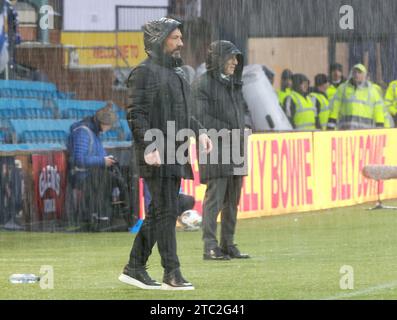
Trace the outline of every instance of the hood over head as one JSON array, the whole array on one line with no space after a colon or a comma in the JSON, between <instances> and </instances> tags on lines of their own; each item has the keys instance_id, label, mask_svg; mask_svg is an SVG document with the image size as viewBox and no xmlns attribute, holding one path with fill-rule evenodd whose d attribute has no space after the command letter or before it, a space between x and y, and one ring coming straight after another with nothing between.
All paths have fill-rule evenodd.
<instances>
[{"instance_id":1,"label":"hood over head","mask_svg":"<svg viewBox=\"0 0 397 320\"><path fill-rule=\"evenodd\" d=\"M224 40L218 40L211 43L207 52L206 67L208 72L215 74L220 77L221 73L225 72L224 71L224 67L226 62L232 55L236 55L236 58L238 62L233 75L233 82L237 84L241 83L244 60L243 54L241 52L232 42Z\"/></svg>"},{"instance_id":2,"label":"hood over head","mask_svg":"<svg viewBox=\"0 0 397 320\"><path fill-rule=\"evenodd\" d=\"M163 45L164 41L168 36L171 32L178 28L182 30L182 23L174 19L164 17L157 20L151 21L145 24L143 28L144 34L144 44L146 53L151 57L158 58L164 55L163 52Z\"/></svg>"}]
</instances>

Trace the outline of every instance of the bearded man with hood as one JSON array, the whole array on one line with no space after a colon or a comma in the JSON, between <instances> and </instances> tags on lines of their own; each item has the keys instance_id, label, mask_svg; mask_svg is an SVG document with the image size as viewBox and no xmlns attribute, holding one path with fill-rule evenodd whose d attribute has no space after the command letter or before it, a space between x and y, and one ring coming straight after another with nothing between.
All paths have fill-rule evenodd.
<instances>
[{"instance_id":1,"label":"bearded man with hood","mask_svg":"<svg viewBox=\"0 0 397 320\"><path fill-rule=\"evenodd\" d=\"M243 176L247 174L244 163L239 163L231 154L245 155L245 137L244 132L250 122L249 111L242 94L242 84L243 56L239 49L232 43L228 41L220 40L212 43L209 48L206 61L207 72L200 76L192 85L195 115L207 130L223 131L228 137L219 136L215 138L217 143L213 140L214 148L212 152L214 157L208 154L205 162L199 161L200 182L207 185L203 207L203 219L202 223L204 247L203 259L208 260L228 260L232 258L250 258L247 254L241 253L234 242L234 237L237 220L237 208L240 198ZM221 235L219 245L217 239L217 217L221 210ZM232 130L238 134L238 138L233 140Z\"/></svg>"},{"instance_id":2,"label":"bearded man with hood","mask_svg":"<svg viewBox=\"0 0 397 320\"><path fill-rule=\"evenodd\" d=\"M293 127L297 130L314 130L321 127L319 121L316 108L315 107L312 100L309 95L309 80L305 75L301 74L294 74L292 77L292 90L290 94L286 99L284 103L284 109Z\"/></svg>"},{"instance_id":3,"label":"bearded man with hood","mask_svg":"<svg viewBox=\"0 0 397 320\"><path fill-rule=\"evenodd\" d=\"M132 70L128 80L129 96L129 103L127 117L134 139L135 154L139 163L139 172L149 190L152 198L143 223L134 241L129 261L119 278L122 282L144 289L187 290L193 290L194 286L182 276L177 251L175 227L178 207L178 197L181 179L194 179L190 163L180 163L177 152L180 146L185 145L188 141L189 137L184 136L184 141L176 141L176 134L168 134L169 130L175 133L190 128L196 133L200 127L198 122L191 117L190 106L190 87L181 68L182 62L180 52L183 46L182 35L182 24L178 21L168 18L162 18L148 23L144 27L144 43L148 58ZM161 258L161 262L164 272L162 284L152 279L146 271L148 259L156 242ZM210 139L203 133L199 138L206 152L210 151L212 147ZM155 133L160 131L162 137L158 141ZM151 135L155 137L155 141L148 141L147 137Z\"/></svg>"}]
</instances>

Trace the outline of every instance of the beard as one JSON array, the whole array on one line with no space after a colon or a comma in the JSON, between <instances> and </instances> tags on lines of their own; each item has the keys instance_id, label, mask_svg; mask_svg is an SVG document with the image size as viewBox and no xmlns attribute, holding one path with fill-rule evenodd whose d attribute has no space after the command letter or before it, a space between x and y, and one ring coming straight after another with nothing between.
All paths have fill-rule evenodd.
<instances>
[{"instance_id":1,"label":"beard","mask_svg":"<svg viewBox=\"0 0 397 320\"><path fill-rule=\"evenodd\" d=\"M177 59L181 59L181 53L180 49L175 49L177 50L174 50L171 54L172 57Z\"/></svg>"},{"instance_id":2,"label":"beard","mask_svg":"<svg viewBox=\"0 0 397 320\"><path fill-rule=\"evenodd\" d=\"M181 66L183 63L181 55L181 48L176 48L171 52L163 51L163 59L165 59L165 61L171 62L171 63L176 65L177 66Z\"/></svg>"}]
</instances>

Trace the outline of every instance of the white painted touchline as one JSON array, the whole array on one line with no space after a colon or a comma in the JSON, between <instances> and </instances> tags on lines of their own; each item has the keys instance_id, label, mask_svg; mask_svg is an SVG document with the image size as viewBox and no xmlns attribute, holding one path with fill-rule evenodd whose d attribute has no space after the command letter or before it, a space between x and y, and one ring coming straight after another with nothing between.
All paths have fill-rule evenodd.
<instances>
[{"instance_id":1,"label":"white painted touchline","mask_svg":"<svg viewBox=\"0 0 397 320\"><path fill-rule=\"evenodd\" d=\"M321 299L322 300L336 300L345 298L349 298L357 296L368 295L378 291L381 291L387 289L391 289L397 287L397 281L396 281L388 283L382 284L375 286L369 287L365 289L357 290L352 290L347 293L342 293L338 295L333 296Z\"/></svg>"}]
</instances>

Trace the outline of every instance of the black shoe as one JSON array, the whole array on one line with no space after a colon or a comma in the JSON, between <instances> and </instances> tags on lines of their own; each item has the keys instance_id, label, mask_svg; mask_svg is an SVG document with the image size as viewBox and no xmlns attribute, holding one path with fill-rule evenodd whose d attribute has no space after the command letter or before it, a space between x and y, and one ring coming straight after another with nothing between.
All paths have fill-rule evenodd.
<instances>
[{"instance_id":1,"label":"black shoe","mask_svg":"<svg viewBox=\"0 0 397 320\"><path fill-rule=\"evenodd\" d=\"M222 252L230 256L230 258L241 259L247 259L251 257L247 254L241 253L237 247L236 245L230 245L232 246L224 247L222 248Z\"/></svg>"},{"instance_id":2,"label":"black shoe","mask_svg":"<svg viewBox=\"0 0 397 320\"><path fill-rule=\"evenodd\" d=\"M193 285L185 279L183 277L181 273L179 268L168 273L164 273L162 288L162 290L193 290L195 289Z\"/></svg>"},{"instance_id":3,"label":"black shoe","mask_svg":"<svg viewBox=\"0 0 397 320\"><path fill-rule=\"evenodd\" d=\"M203 259L206 260L230 260L230 256L227 254L223 253L221 249L218 247L215 248L205 252L203 255Z\"/></svg>"},{"instance_id":4,"label":"black shoe","mask_svg":"<svg viewBox=\"0 0 397 320\"><path fill-rule=\"evenodd\" d=\"M142 289L161 289L161 284L150 277L145 269L146 268L140 268L138 269L132 268L127 265L126 265L124 269L122 274L120 275L118 279L122 282L131 285L135 286Z\"/></svg>"}]
</instances>

